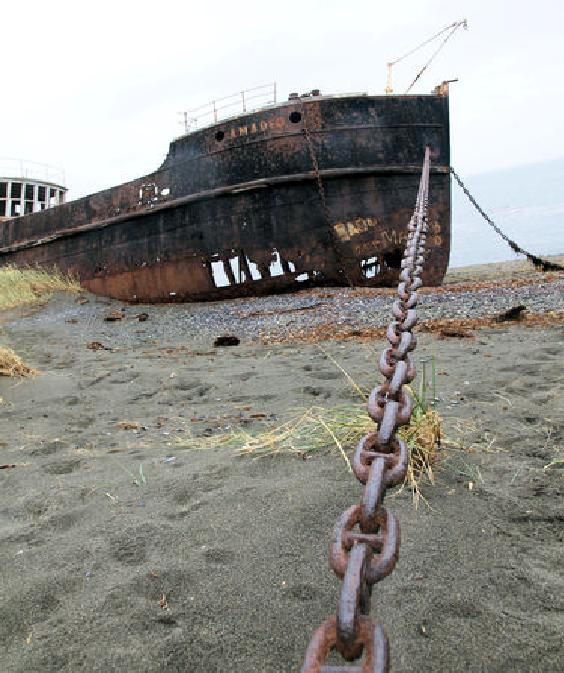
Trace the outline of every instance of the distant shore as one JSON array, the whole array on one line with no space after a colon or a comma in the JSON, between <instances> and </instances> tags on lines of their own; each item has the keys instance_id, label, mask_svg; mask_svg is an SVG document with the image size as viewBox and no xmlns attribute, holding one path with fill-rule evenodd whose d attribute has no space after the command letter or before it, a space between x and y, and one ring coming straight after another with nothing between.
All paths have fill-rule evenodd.
<instances>
[{"instance_id":1,"label":"distant shore","mask_svg":"<svg viewBox=\"0 0 564 673\"><path fill-rule=\"evenodd\" d=\"M507 279L520 278L539 278L539 272L535 270L532 264L526 258L513 261L507 261L492 263L471 265L456 267L449 267L445 276L444 284L460 283L465 282L477 282L491 280L495 280L501 278ZM564 254L546 256L546 259L564 265Z\"/></svg>"}]
</instances>

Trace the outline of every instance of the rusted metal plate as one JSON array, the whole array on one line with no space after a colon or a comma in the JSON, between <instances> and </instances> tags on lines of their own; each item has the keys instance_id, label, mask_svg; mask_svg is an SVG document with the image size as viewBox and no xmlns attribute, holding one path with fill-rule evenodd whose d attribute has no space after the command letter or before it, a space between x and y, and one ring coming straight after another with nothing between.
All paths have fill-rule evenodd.
<instances>
[{"instance_id":1,"label":"rusted metal plate","mask_svg":"<svg viewBox=\"0 0 564 673\"><path fill-rule=\"evenodd\" d=\"M355 285L386 286L396 284L407 225L418 186L421 161L425 145L431 146L434 170L431 176L429 255L423 281L428 285L440 284L447 267L450 245L450 204L448 96L340 97L293 101L203 129L173 141L163 165L156 172L132 182L42 212L13 219L0 225L0 264L40 264L74 272L94 292L128 301L207 300L301 289L306 285L343 284L343 272ZM304 107L325 193L326 213L322 207L303 128Z\"/></svg>"}]
</instances>

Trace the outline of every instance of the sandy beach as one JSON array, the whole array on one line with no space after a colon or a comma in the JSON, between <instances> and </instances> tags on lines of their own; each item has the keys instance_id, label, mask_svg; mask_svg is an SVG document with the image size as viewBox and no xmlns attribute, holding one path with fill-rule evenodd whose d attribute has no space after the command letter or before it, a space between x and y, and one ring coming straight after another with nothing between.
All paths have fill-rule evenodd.
<instances>
[{"instance_id":1,"label":"sandy beach","mask_svg":"<svg viewBox=\"0 0 564 673\"><path fill-rule=\"evenodd\" d=\"M29 379L0 378L0 463L16 467L0 470L0 660L3 673L146 672L203 672L268 673L298 671L312 632L335 610L339 583L328 567L327 548L337 515L360 498L361 489L337 450L306 455L238 456L230 448L194 450L194 440L244 427L251 435L272 428L300 410L315 405L329 407L354 401L357 394L331 359L336 360L363 389L380 382L375 363L385 343L378 331L389 321L392 292L324 289L277 297L199 305L127 306L90 295L57 295L44 306L13 309L0 314L1 339L41 373ZM564 275L535 273L524 262L453 270L442 287L422 294L416 365L433 356L436 362L436 408L444 419L446 441L435 467L435 484L422 484L425 501L416 510L407 489L386 500L402 526L401 558L393 574L374 588L373 611L389 633L393 672L552 672L564 669L563 464L548 465L564 456L563 349ZM530 313L522 321L495 323L498 312L523 304ZM441 325L455 317L471 335L438 339ZM229 333L242 340L236 347L213 347L214 338ZM104 321L112 311L123 311L123 319Z\"/></svg>"}]
</instances>

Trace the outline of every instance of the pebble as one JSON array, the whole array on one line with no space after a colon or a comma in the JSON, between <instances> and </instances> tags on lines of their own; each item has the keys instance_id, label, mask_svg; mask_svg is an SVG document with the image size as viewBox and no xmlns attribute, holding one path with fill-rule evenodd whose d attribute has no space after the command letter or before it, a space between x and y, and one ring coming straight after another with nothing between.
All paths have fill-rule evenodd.
<instances>
[{"instance_id":1,"label":"pebble","mask_svg":"<svg viewBox=\"0 0 564 673\"><path fill-rule=\"evenodd\" d=\"M42 311L18 319L19 328L26 324L35 327L39 324L58 323L62 328L88 343L94 339L107 344L113 349L127 346L151 348L156 345L185 346L187 342L200 342L211 348L215 338L223 334L234 334L246 343L259 342L263 336L276 339L285 337L289 332L298 333L324 325L332 325L351 330L383 327L390 322L393 297L390 293L366 296L346 288L323 288L321 297L318 290L209 303L180 303L160 305L132 305L124 308L124 319L111 323L103 322L108 310L107 300L93 297L88 304L77 304L73 297L64 297L54 300ZM518 287L505 287L468 290L461 292L441 292L420 295L418 309L421 320L453 318L475 318L495 314L523 303L531 313L542 313L564 310L564 277L554 282L540 282ZM141 334L131 328L133 318L136 324L141 307L151 317ZM70 325L67 319L76 319Z\"/></svg>"}]
</instances>

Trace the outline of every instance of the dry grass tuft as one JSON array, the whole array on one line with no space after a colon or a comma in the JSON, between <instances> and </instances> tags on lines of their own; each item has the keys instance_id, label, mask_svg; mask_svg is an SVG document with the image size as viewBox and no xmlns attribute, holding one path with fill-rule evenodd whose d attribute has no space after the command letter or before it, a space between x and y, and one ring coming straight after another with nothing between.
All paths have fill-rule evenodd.
<instances>
[{"instance_id":1,"label":"dry grass tuft","mask_svg":"<svg viewBox=\"0 0 564 673\"><path fill-rule=\"evenodd\" d=\"M409 451L409 462L405 485L411 490L415 505L423 498L420 487L422 482L425 478L432 484L434 480L433 466L437 458L443 435L443 422L437 411L426 406L416 395L416 405L409 424L401 428L398 434L407 444Z\"/></svg>"},{"instance_id":2,"label":"dry grass tuft","mask_svg":"<svg viewBox=\"0 0 564 673\"><path fill-rule=\"evenodd\" d=\"M267 431L253 434L241 429L208 437L185 437L176 439L176 443L190 449L232 448L238 455L250 455L261 457L288 452L304 459L316 451L338 450L350 471L351 467L347 451L354 447L363 436L376 428L367 414L365 404L352 403L328 408L315 406L295 413L290 419ZM401 428L398 435L408 444L410 459L405 486L411 490L416 506L422 497L420 487L423 478L433 482L433 466L440 443L442 428L442 421L437 412L431 409L424 409L418 404L413 414L410 424Z\"/></svg>"},{"instance_id":3,"label":"dry grass tuft","mask_svg":"<svg viewBox=\"0 0 564 673\"><path fill-rule=\"evenodd\" d=\"M15 377L26 377L38 375L38 372L24 363L21 359L12 349L5 347L0 347L0 376Z\"/></svg>"},{"instance_id":4,"label":"dry grass tuft","mask_svg":"<svg viewBox=\"0 0 564 673\"><path fill-rule=\"evenodd\" d=\"M324 349L318 345L319 350L338 368L361 401L328 408L317 406L295 412L291 418L268 431L252 434L242 429L235 429L228 433L202 437L177 437L175 441L180 446L191 449L233 448L239 455L250 455L262 457L280 453L291 453L306 460L309 454L320 451L338 450L348 469L353 471L347 450L354 449L362 437L375 430L375 425L368 415L366 409L367 394L341 365ZM409 454L409 464L404 486L411 490L416 508L422 498L420 486L424 479L434 484L433 465L437 457L437 452L441 444L443 421L427 400L427 392L430 388L435 398L435 363L433 358L431 365L432 380L427 382L425 362L423 365L419 392L408 386L415 403L410 423L400 428L397 435L407 443Z\"/></svg>"},{"instance_id":5,"label":"dry grass tuft","mask_svg":"<svg viewBox=\"0 0 564 673\"><path fill-rule=\"evenodd\" d=\"M70 275L62 273L55 268L49 271L38 268L20 268L10 265L0 267L0 309L5 309L27 304L34 304L46 300L56 291L78 292L82 290L77 280Z\"/></svg>"}]
</instances>

